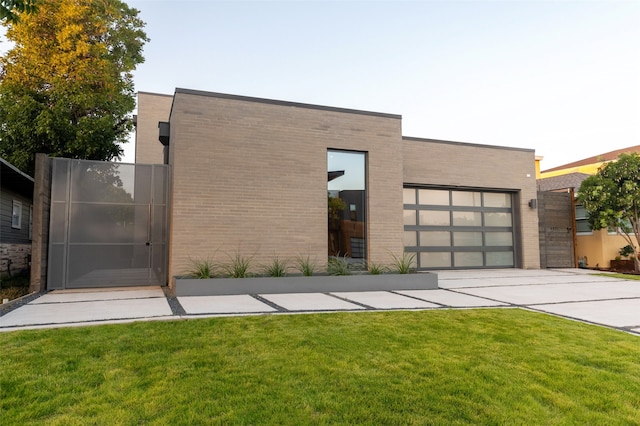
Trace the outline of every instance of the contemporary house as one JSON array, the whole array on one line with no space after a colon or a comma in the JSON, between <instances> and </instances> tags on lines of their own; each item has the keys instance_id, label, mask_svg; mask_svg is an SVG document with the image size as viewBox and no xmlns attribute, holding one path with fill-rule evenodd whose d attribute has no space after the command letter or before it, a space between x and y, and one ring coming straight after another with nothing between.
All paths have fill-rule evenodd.
<instances>
[{"instance_id":1,"label":"contemporary house","mask_svg":"<svg viewBox=\"0 0 640 426\"><path fill-rule=\"evenodd\" d=\"M573 202L572 212L574 216L571 220L573 224L574 240L576 259L579 266L606 268L610 268L610 261L616 258L620 249L627 245L626 241L612 229L606 230L592 230L588 222L587 214L584 208L575 202L575 198L582 182L589 176L596 173L601 166L607 162L614 161L623 153L640 153L640 145L638 145L597 155L540 172L538 183L538 190L542 192L566 192L571 194L570 198Z\"/></svg>"},{"instance_id":2,"label":"contemporary house","mask_svg":"<svg viewBox=\"0 0 640 426\"><path fill-rule=\"evenodd\" d=\"M309 258L322 270L330 258L340 257L356 268L366 268L369 263L388 264L405 253L414 256L418 270L489 268L540 268L540 255L534 150L402 136L402 116L398 115L181 89L171 95L139 92L138 103L135 164L52 158L40 154L36 156L32 290L171 284L176 276L184 275L197 260L227 261L237 255L251 258L254 271L275 259Z\"/></svg>"},{"instance_id":3,"label":"contemporary house","mask_svg":"<svg viewBox=\"0 0 640 426\"><path fill-rule=\"evenodd\" d=\"M31 254L32 226L32 204L34 184L33 178L27 175L5 160L0 157L0 275L4 276L28 271Z\"/></svg>"},{"instance_id":4,"label":"contemporary house","mask_svg":"<svg viewBox=\"0 0 640 426\"><path fill-rule=\"evenodd\" d=\"M536 188L534 150L454 142L402 136L402 117L398 115L181 89L170 95L139 92L136 139L136 164L169 164L168 278L185 272L193 259L225 258L229 254L241 253L252 256L255 264L268 263L273 257L290 258L307 255L324 265L328 256L346 257L351 263L387 263L404 252L415 253L419 270L473 268L540 268L536 203Z\"/></svg>"}]
</instances>

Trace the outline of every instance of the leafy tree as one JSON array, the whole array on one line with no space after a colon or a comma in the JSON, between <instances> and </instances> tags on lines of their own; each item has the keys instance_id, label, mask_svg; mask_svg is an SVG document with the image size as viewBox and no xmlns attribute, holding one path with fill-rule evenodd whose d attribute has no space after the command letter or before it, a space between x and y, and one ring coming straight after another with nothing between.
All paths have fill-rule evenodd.
<instances>
[{"instance_id":1,"label":"leafy tree","mask_svg":"<svg viewBox=\"0 0 640 426\"><path fill-rule=\"evenodd\" d=\"M16 13L32 13L37 10L37 5L36 7L37 0L0 0L0 21L7 21L14 22L18 21L18 17Z\"/></svg>"},{"instance_id":2,"label":"leafy tree","mask_svg":"<svg viewBox=\"0 0 640 426\"><path fill-rule=\"evenodd\" d=\"M41 152L54 156L105 161L117 158L123 153L120 144L125 142L133 126L130 115L135 106L134 86L132 72L143 61L142 50L148 39L143 29L144 23L138 16L139 12L119 0L40 0L36 13L20 15L20 21L7 23L7 38L16 44L0 61L0 155L27 173L33 173L36 153Z\"/></svg>"},{"instance_id":3,"label":"leafy tree","mask_svg":"<svg viewBox=\"0 0 640 426\"><path fill-rule=\"evenodd\" d=\"M639 212L640 208L640 155L636 153L630 154L621 154L617 161L607 163L601 167L596 174L585 179L579 188L578 197L579 202L584 206L588 214L589 221L593 229L597 230L607 228L614 228L633 249L636 271L640 270L638 256L640 252L636 236L640 234Z\"/></svg>"}]
</instances>

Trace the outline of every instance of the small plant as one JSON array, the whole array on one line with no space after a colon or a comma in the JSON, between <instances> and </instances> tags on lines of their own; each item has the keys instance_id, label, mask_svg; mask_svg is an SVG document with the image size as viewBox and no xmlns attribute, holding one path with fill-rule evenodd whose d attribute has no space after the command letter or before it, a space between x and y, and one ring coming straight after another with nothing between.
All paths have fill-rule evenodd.
<instances>
[{"instance_id":1,"label":"small plant","mask_svg":"<svg viewBox=\"0 0 640 426\"><path fill-rule=\"evenodd\" d=\"M351 275L352 273L351 269L349 268L349 264L345 258L335 257L331 257L328 259L327 274L334 276L340 276Z\"/></svg>"},{"instance_id":2,"label":"small plant","mask_svg":"<svg viewBox=\"0 0 640 426\"><path fill-rule=\"evenodd\" d=\"M191 260L192 266L186 273L191 277L199 279L204 279L213 278L215 275L215 267L212 261L208 259L203 260Z\"/></svg>"},{"instance_id":3,"label":"small plant","mask_svg":"<svg viewBox=\"0 0 640 426\"><path fill-rule=\"evenodd\" d=\"M303 276L312 276L315 270L316 266L314 262L310 260L309 256L303 257L299 255L296 259L296 269L301 272Z\"/></svg>"},{"instance_id":4,"label":"small plant","mask_svg":"<svg viewBox=\"0 0 640 426\"><path fill-rule=\"evenodd\" d=\"M405 252L404 251L401 258L393 254L390 255L393 257L393 266L395 271L400 274L407 274L415 272L415 260L416 256L415 253L410 254Z\"/></svg>"},{"instance_id":5,"label":"small plant","mask_svg":"<svg viewBox=\"0 0 640 426\"><path fill-rule=\"evenodd\" d=\"M275 257L272 262L272 263L264 267L264 271L265 275L272 277L282 277L286 276L288 267L286 260L281 260L277 257Z\"/></svg>"},{"instance_id":6,"label":"small plant","mask_svg":"<svg viewBox=\"0 0 640 426\"><path fill-rule=\"evenodd\" d=\"M630 255L634 253L634 247L631 245L625 245L627 246L623 247L619 250L619 255L622 257L626 258L630 256Z\"/></svg>"},{"instance_id":7,"label":"small plant","mask_svg":"<svg viewBox=\"0 0 640 426\"><path fill-rule=\"evenodd\" d=\"M368 262L367 264L367 268L370 274L373 275L379 275L383 273L387 270L387 268L380 264L379 264L372 262Z\"/></svg>"},{"instance_id":8,"label":"small plant","mask_svg":"<svg viewBox=\"0 0 640 426\"><path fill-rule=\"evenodd\" d=\"M237 252L234 256L228 255L229 259L229 263L223 264L222 263L221 267L225 275L230 278L246 278L251 276L249 270L254 256L246 257Z\"/></svg>"}]
</instances>

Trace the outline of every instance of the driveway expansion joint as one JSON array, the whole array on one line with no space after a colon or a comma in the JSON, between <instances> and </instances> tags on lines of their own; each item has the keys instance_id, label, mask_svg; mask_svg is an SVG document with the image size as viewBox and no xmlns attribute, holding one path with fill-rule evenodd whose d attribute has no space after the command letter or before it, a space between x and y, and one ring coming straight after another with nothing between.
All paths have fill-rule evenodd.
<instances>
[{"instance_id":1,"label":"driveway expansion joint","mask_svg":"<svg viewBox=\"0 0 640 426\"><path fill-rule=\"evenodd\" d=\"M262 303L263 303L273 308L278 312L289 312L289 310L265 298L257 294L251 294L250 296Z\"/></svg>"}]
</instances>

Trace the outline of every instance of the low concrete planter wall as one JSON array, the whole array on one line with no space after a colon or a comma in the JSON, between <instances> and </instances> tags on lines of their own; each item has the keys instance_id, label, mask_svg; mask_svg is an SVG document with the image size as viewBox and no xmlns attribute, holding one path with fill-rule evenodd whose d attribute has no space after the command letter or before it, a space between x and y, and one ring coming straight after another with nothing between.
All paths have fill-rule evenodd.
<instances>
[{"instance_id":1,"label":"low concrete planter wall","mask_svg":"<svg viewBox=\"0 0 640 426\"><path fill-rule=\"evenodd\" d=\"M267 277L259 277L235 279L231 278L200 279L174 277L173 287L177 296L233 295L248 294L314 293L320 293L350 291L377 291L438 289L438 283L436 273L421 273L411 274L352 275L348 276L291 276L279 278Z\"/></svg>"}]
</instances>

